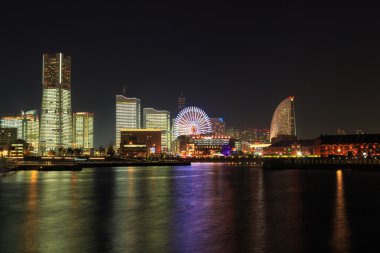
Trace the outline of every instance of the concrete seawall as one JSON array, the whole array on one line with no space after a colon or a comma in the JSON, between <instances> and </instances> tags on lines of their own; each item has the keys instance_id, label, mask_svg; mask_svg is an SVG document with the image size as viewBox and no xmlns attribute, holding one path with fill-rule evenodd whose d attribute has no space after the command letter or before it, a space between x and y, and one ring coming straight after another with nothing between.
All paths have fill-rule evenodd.
<instances>
[{"instance_id":1,"label":"concrete seawall","mask_svg":"<svg viewBox=\"0 0 380 253\"><path fill-rule=\"evenodd\" d=\"M20 161L18 165L11 168L4 168L0 169L0 172L6 172L14 170L27 170L50 171L80 171L84 168L109 167L135 167L158 166L190 166L192 162L186 161L143 161L139 162L119 161L102 161L80 162L63 162L55 161L25 162Z\"/></svg>"},{"instance_id":2,"label":"concrete seawall","mask_svg":"<svg viewBox=\"0 0 380 253\"><path fill-rule=\"evenodd\" d=\"M380 160L376 159L359 159L333 158L275 158L273 159L264 159L263 164L263 169L330 169L334 170L339 169L347 169L370 170L376 170L380 171Z\"/></svg>"}]
</instances>

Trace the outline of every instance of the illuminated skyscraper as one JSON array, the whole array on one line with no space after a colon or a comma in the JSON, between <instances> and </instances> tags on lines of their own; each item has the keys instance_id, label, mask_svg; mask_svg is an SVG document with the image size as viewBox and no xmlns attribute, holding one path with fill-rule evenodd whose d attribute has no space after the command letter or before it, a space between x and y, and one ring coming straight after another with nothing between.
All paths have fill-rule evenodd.
<instances>
[{"instance_id":1,"label":"illuminated skyscraper","mask_svg":"<svg viewBox=\"0 0 380 253\"><path fill-rule=\"evenodd\" d=\"M3 128L16 128L17 130L17 134L16 138L25 140L26 136L25 135L25 123L22 116L20 115L16 115L14 116L5 116L1 117L0 127Z\"/></svg>"},{"instance_id":2,"label":"illuminated skyscraper","mask_svg":"<svg viewBox=\"0 0 380 253\"><path fill-rule=\"evenodd\" d=\"M156 110L152 108L144 108L143 111L143 128L146 129L160 129L161 131L161 145L162 151L166 152L170 150L171 146L170 121L170 112L168 111L160 110Z\"/></svg>"},{"instance_id":3,"label":"illuminated skyscraper","mask_svg":"<svg viewBox=\"0 0 380 253\"><path fill-rule=\"evenodd\" d=\"M77 113L73 113L73 139L74 147L84 149L85 153L89 153L94 147L94 114L90 112L75 112Z\"/></svg>"},{"instance_id":4,"label":"illuminated skyscraper","mask_svg":"<svg viewBox=\"0 0 380 253\"><path fill-rule=\"evenodd\" d=\"M295 137L296 135L295 109L294 97L288 97L281 102L276 109L273 116L271 124L270 135L270 140L281 136L288 137Z\"/></svg>"},{"instance_id":5,"label":"illuminated skyscraper","mask_svg":"<svg viewBox=\"0 0 380 253\"><path fill-rule=\"evenodd\" d=\"M124 128L133 129L141 129L141 103L140 99L136 98L128 98L122 95L116 95L116 126L115 147L117 151L120 147L120 129Z\"/></svg>"},{"instance_id":6,"label":"illuminated skyscraper","mask_svg":"<svg viewBox=\"0 0 380 253\"><path fill-rule=\"evenodd\" d=\"M20 115L12 116L5 116L1 118L1 122L0 126L3 128L17 128L17 134L16 138L24 140L26 142L30 145L30 149L32 154L37 154L39 145L39 119L36 110L33 110L25 112L22 111Z\"/></svg>"},{"instance_id":7,"label":"illuminated skyscraper","mask_svg":"<svg viewBox=\"0 0 380 253\"><path fill-rule=\"evenodd\" d=\"M39 137L40 127L39 118L36 110L31 110L26 112L22 112L22 116L24 120L25 140L31 147L31 153L35 155L37 155L39 151Z\"/></svg>"},{"instance_id":8,"label":"illuminated skyscraper","mask_svg":"<svg viewBox=\"0 0 380 253\"><path fill-rule=\"evenodd\" d=\"M61 53L58 53L53 55L47 54L43 54L42 84L43 83L42 105L41 116L40 139L40 148L42 153L50 151L56 151L60 148L67 148L72 146L72 123L71 100L71 57L65 56Z\"/></svg>"}]
</instances>

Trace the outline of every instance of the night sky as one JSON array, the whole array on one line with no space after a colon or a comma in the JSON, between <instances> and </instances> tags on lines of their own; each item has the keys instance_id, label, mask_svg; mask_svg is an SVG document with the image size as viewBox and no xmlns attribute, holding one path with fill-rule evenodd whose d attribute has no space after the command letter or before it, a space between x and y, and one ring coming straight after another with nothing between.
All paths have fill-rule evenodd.
<instances>
[{"instance_id":1,"label":"night sky","mask_svg":"<svg viewBox=\"0 0 380 253\"><path fill-rule=\"evenodd\" d=\"M227 126L269 128L272 115L277 104L289 95L296 96L296 115L298 136L302 138L316 137L320 134L335 133L336 128L341 127L350 132L357 128L363 128L372 133L380 133L379 107L380 85L380 30L379 7L368 5L307 5L302 2L278 1L223 2L219 1L150 1L124 1L119 3L108 1L55 2L1 3L0 68L1 102L0 115L17 113L21 110L41 109L41 76L42 54L60 52L72 56L72 101L73 111L91 111L95 113L95 146L106 145L114 140L115 116L115 97L126 86L127 96L141 98L143 107L169 110L174 117L177 112L177 98L182 90L189 104L203 108L210 117L222 117L227 121Z\"/></svg>"}]
</instances>

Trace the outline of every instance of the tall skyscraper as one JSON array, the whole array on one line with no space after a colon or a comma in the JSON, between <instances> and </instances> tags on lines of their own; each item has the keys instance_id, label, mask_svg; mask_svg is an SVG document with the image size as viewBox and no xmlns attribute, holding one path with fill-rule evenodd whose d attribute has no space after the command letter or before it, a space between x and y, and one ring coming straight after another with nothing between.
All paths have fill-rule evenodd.
<instances>
[{"instance_id":1,"label":"tall skyscraper","mask_svg":"<svg viewBox=\"0 0 380 253\"><path fill-rule=\"evenodd\" d=\"M74 147L77 148L81 148L86 153L91 153L91 151L94 147L94 114L90 112L75 112L77 113L73 113L73 139Z\"/></svg>"},{"instance_id":2,"label":"tall skyscraper","mask_svg":"<svg viewBox=\"0 0 380 253\"><path fill-rule=\"evenodd\" d=\"M120 147L120 129L124 128L133 129L141 129L141 103L140 99L136 98L128 98L122 95L116 95L116 126L115 147L117 151Z\"/></svg>"},{"instance_id":3,"label":"tall skyscraper","mask_svg":"<svg viewBox=\"0 0 380 253\"><path fill-rule=\"evenodd\" d=\"M52 54L43 54L42 81L43 85L41 118L40 137L40 148L42 153L50 151L56 151L60 148L67 148L72 146L72 122L71 99L71 56L64 56L62 53Z\"/></svg>"},{"instance_id":4,"label":"tall skyscraper","mask_svg":"<svg viewBox=\"0 0 380 253\"><path fill-rule=\"evenodd\" d=\"M183 96L182 90L181 93L180 97L178 97L178 112L179 112L186 107L186 98L184 97Z\"/></svg>"},{"instance_id":5,"label":"tall skyscraper","mask_svg":"<svg viewBox=\"0 0 380 253\"><path fill-rule=\"evenodd\" d=\"M281 102L277 107L273 115L270 132L270 140L277 137L282 136L287 138L290 137L292 138L296 136L296 131L295 110L294 97L288 97Z\"/></svg>"},{"instance_id":6,"label":"tall skyscraper","mask_svg":"<svg viewBox=\"0 0 380 253\"><path fill-rule=\"evenodd\" d=\"M160 129L161 131L161 147L164 152L170 151L171 147L170 115L169 111L160 110L156 110L152 108L143 108L143 128L146 129Z\"/></svg>"}]
</instances>

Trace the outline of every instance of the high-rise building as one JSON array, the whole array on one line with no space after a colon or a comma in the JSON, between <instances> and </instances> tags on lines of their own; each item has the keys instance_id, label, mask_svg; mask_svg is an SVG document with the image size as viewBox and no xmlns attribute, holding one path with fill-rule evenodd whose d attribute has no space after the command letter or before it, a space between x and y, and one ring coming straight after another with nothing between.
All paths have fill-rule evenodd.
<instances>
[{"instance_id":1,"label":"high-rise building","mask_svg":"<svg viewBox=\"0 0 380 253\"><path fill-rule=\"evenodd\" d=\"M39 119L36 110L30 110L32 111L23 112L22 110L21 114L13 116L5 116L1 118L0 124L2 128L17 128L17 134L16 138L24 141L29 144L30 149L31 153L36 155L38 153L39 141Z\"/></svg>"},{"instance_id":2,"label":"high-rise building","mask_svg":"<svg viewBox=\"0 0 380 253\"><path fill-rule=\"evenodd\" d=\"M25 123L23 117L20 115L14 115L12 116L5 116L1 117L0 126L2 128L15 128L17 129L17 133L16 138L19 139L24 139L25 141Z\"/></svg>"},{"instance_id":3,"label":"high-rise building","mask_svg":"<svg viewBox=\"0 0 380 253\"><path fill-rule=\"evenodd\" d=\"M11 143L13 143L17 138L17 128L0 128L0 143L1 155L0 157L2 157L6 155L8 155L8 153Z\"/></svg>"},{"instance_id":4,"label":"high-rise building","mask_svg":"<svg viewBox=\"0 0 380 253\"><path fill-rule=\"evenodd\" d=\"M288 137L295 138L296 134L296 130L295 111L294 97L288 97L281 102L277 107L273 115L270 132L270 140L272 141L273 138L283 137L288 138Z\"/></svg>"},{"instance_id":5,"label":"high-rise building","mask_svg":"<svg viewBox=\"0 0 380 253\"><path fill-rule=\"evenodd\" d=\"M79 148L84 150L83 151L86 153L91 153L91 152L94 147L94 114L90 112L75 112L77 113L73 113L73 143L75 148Z\"/></svg>"},{"instance_id":6,"label":"high-rise building","mask_svg":"<svg viewBox=\"0 0 380 253\"><path fill-rule=\"evenodd\" d=\"M42 79L43 86L42 99L41 121L40 132L40 149L42 153L52 151L56 151L60 148L67 148L72 146L72 122L71 99L71 56L65 56L61 53L55 54L43 54Z\"/></svg>"},{"instance_id":7,"label":"high-rise building","mask_svg":"<svg viewBox=\"0 0 380 253\"><path fill-rule=\"evenodd\" d=\"M32 154L37 155L39 151L39 142L40 124L38 115L36 110L31 110L26 112L22 112L22 116L24 120L24 128L26 131L24 135L25 135L25 139L24 140L28 143L31 148L30 149Z\"/></svg>"},{"instance_id":8,"label":"high-rise building","mask_svg":"<svg viewBox=\"0 0 380 253\"><path fill-rule=\"evenodd\" d=\"M212 131L214 135L225 135L226 133L226 126L225 121L221 118L210 118L210 120L212 127Z\"/></svg>"},{"instance_id":9,"label":"high-rise building","mask_svg":"<svg viewBox=\"0 0 380 253\"><path fill-rule=\"evenodd\" d=\"M120 147L120 129L124 128L133 129L141 129L141 103L140 99L136 98L128 98L122 95L116 95L116 126L115 147L117 151Z\"/></svg>"},{"instance_id":10,"label":"high-rise building","mask_svg":"<svg viewBox=\"0 0 380 253\"><path fill-rule=\"evenodd\" d=\"M178 112L179 112L186 107L186 98L184 97L183 96L182 90L181 93L180 97L178 97Z\"/></svg>"},{"instance_id":11,"label":"high-rise building","mask_svg":"<svg viewBox=\"0 0 380 253\"><path fill-rule=\"evenodd\" d=\"M166 152L170 151L171 147L170 115L169 111L160 110L156 110L152 108L143 108L143 128L146 129L157 129L161 130L161 147L162 151Z\"/></svg>"}]
</instances>

